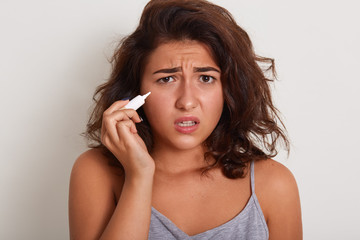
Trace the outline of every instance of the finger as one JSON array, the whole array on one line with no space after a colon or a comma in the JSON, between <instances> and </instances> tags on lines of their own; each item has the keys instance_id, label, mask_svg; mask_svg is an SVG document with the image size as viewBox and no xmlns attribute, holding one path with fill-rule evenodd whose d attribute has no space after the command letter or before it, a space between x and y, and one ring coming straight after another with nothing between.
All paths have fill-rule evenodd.
<instances>
[{"instance_id":1,"label":"finger","mask_svg":"<svg viewBox=\"0 0 360 240\"><path fill-rule=\"evenodd\" d=\"M106 113L110 114L115 111L118 110L119 110L124 107L126 106L126 104L130 101L128 100L120 100L115 102L103 113L108 112Z\"/></svg>"},{"instance_id":2,"label":"finger","mask_svg":"<svg viewBox=\"0 0 360 240\"><path fill-rule=\"evenodd\" d=\"M115 144L119 142L119 137L116 128L116 123L118 122L110 118L104 118L102 123L102 127L101 131L103 143L105 145L109 145L110 143Z\"/></svg>"},{"instance_id":3,"label":"finger","mask_svg":"<svg viewBox=\"0 0 360 240\"><path fill-rule=\"evenodd\" d=\"M120 140L128 150L136 146L138 146L138 140L136 139L137 133L136 127L134 122L130 120L126 120L128 121L122 121L117 123L116 125L116 129Z\"/></svg>"},{"instance_id":4,"label":"finger","mask_svg":"<svg viewBox=\"0 0 360 240\"><path fill-rule=\"evenodd\" d=\"M103 115L102 128L102 141L104 145L115 144L117 144L121 139L116 128L117 123L119 122L131 120L132 123L141 122L140 118L136 111L131 109L126 109L122 110L117 110L110 114L108 113L109 114L104 113ZM137 133L137 131L135 125L136 124L132 124L129 128L131 133Z\"/></svg>"},{"instance_id":5,"label":"finger","mask_svg":"<svg viewBox=\"0 0 360 240\"><path fill-rule=\"evenodd\" d=\"M132 136L132 134L137 133L137 130L135 124L132 120L124 120L126 121L117 122L116 126L116 130L117 130L119 136L121 136L121 138L126 137Z\"/></svg>"},{"instance_id":6,"label":"finger","mask_svg":"<svg viewBox=\"0 0 360 240\"><path fill-rule=\"evenodd\" d=\"M131 120L136 123L142 122L141 121L141 119L136 111L132 109L124 109L122 110L117 110L106 116L107 117L116 120L116 121Z\"/></svg>"}]
</instances>

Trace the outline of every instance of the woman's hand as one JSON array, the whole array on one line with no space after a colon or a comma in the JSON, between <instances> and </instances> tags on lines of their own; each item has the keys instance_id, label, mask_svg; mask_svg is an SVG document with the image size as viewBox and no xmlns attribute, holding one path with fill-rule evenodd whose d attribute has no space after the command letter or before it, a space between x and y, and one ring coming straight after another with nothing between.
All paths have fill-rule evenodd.
<instances>
[{"instance_id":1,"label":"woman's hand","mask_svg":"<svg viewBox=\"0 0 360 240\"><path fill-rule=\"evenodd\" d=\"M141 121L136 111L131 109L122 109L129 101L116 101L103 114L101 133L101 142L112 152L122 165L125 171L125 177L114 174L113 169L107 165L108 159L99 151L91 150L79 157L75 164L71 175L69 201L69 215L71 239L147 239L150 224L153 180L155 169L155 164L148 152L145 144L137 132L135 124ZM114 185L116 189L121 194L115 194ZM119 196L115 204L114 196Z\"/></svg>"},{"instance_id":2,"label":"woman's hand","mask_svg":"<svg viewBox=\"0 0 360 240\"><path fill-rule=\"evenodd\" d=\"M103 114L101 133L101 141L115 156L123 166L127 177L136 177L154 173L155 166L154 162L147 150L145 143L137 133L135 123L142 122L136 111L132 109L122 109L129 102L128 101L118 101L112 104Z\"/></svg>"}]
</instances>

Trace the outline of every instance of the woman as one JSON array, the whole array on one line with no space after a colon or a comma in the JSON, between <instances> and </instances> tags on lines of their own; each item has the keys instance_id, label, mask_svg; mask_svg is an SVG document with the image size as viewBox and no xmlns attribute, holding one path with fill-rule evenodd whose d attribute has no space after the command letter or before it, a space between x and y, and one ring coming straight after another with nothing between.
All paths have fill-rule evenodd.
<instances>
[{"instance_id":1,"label":"woman","mask_svg":"<svg viewBox=\"0 0 360 240\"><path fill-rule=\"evenodd\" d=\"M272 59L255 56L250 39L244 30L239 27L225 9L205 1L185 0L154 0L147 3L136 31L123 40L114 56L112 74L108 82L99 87L95 95L96 105L88 125L87 136L93 141L91 149L80 156L74 165L70 185L69 210L71 239L277 239L302 239L300 203L296 182L290 171L270 158L276 155L276 145L280 140L287 146L288 142L280 126L276 109L272 103L269 85L271 80L266 78L259 64L266 63L270 64L267 70L274 70ZM130 98L152 91L144 106L137 111L124 108Z\"/></svg>"}]
</instances>

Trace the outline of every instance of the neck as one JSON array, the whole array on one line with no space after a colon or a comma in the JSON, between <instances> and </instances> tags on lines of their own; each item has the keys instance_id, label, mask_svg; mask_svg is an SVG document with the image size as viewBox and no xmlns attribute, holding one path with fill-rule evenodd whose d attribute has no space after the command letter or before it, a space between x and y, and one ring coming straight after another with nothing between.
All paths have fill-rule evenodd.
<instances>
[{"instance_id":1,"label":"neck","mask_svg":"<svg viewBox=\"0 0 360 240\"><path fill-rule=\"evenodd\" d=\"M160 172L172 175L176 175L190 173L201 173L202 169L208 165L204 158L204 154L206 150L205 147L200 146L195 148L191 149L184 150L158 147L154 147L154 148L151 154L155 162L157 172Z\"/></svg>"}]
</instances>

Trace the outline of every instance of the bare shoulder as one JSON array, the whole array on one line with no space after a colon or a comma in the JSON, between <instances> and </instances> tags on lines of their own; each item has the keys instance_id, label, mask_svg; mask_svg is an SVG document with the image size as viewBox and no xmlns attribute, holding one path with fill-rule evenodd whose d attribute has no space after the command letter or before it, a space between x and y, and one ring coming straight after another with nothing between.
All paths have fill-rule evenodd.
<instances>
[{"instance_id":1,"label":"bare shoulder","mask_svg":"<svg viewBox=\"0 0 360 240\"><path fill-rule=\"evenodd\" d=\"M114 175L118 175L118 176L122 175L120 169L117 169L109 165L109 161L107 157L106 158L99 149L91 149L83 153L77 158L75 162L72 170L72 174L75 174L88 175L100 177L101 176L107 176L109 177Z\"/></svg>"},{"instance_id":2,"label":"bare shoulder","mask_svg":"<svg viewBox=\"0 0 360 240\"><path fill-rule=\"evenodd\" d=\"M263 192L263 191L267 191L273 195L275 195L271 193L283 194L287 194L293 191L297 191L297 186L296 181L292 173L287 167L280 163L276 161L271 159L266 160L262 160L255 163L255 171L256 187Z\"/></svg>"},{"instance_id":3,"label":"bare shoulder","mask_svg":"<svg viewBox=\"0 0 360 240\"><path fill-rule=\"evenodd\" d=\"M75 170L76 172L77 169L85 167L86 168L89 170L94 167L96 166L101 168L105 166L107 161L106 157L103 155L99 149L90 149L81 154L75 161L73 170Z\"/></svg>"},{"instance_id":4,"label":"bare shoulder","mask_svg":"<svg viewBox=\"0 0 360 240\"><path fill-rule=\"evenodd\" d=\"M105 191L109 194L118 195L121 190L123 182L123 175L121 169L110 166L108 158L103 155L100 149L92 149L83 153L77 158L75 162L71 173L70 184L70 191L76 188L77 190L74 194L78 192L82 189L83 190L96 192L97 191L104 193Z\"/></svg>"},{"instance_id":5,"label":"bare shoulder","mask_svg":"<svg viewBox=\"0 0 360 240\"><path fill-rule=\"evenodd\" d=\"M100 182L103 187L109 186L116 187L112 185L115 181L117 186L120 181L121 181L122 177L121 170L116 168L109 165L109 160L104 156L100 150L96 149L90 149L79 156L74 163L71 175L71 181L75 178L81 182L86 182L87 184L91 183L95 184Z\"/></svg>"},{"instance_id":6,"label":"bare shoulder","mask_svg":"<svg viewBox=\"0 0 360 240\"><path fill-rule=\"evenodd\" d=\"M282 164L274 160L269 159L267 160L259 161L255 163L255 191L267 222L271 239L302 239L302 226L300 200L297 184L294 176L288 168Z\"/></svg>"},{"instance_id":7,"label":"bare shoulder","mask_svg":"<svg viewBox=\"0 0 360 240\"><path fill-rule=\"evenodd\" d=\"M94 236L102 232L116 206L117 196L121 191L123 180L123 178L118 169L115 168L109 165L108 159L98 150L93 149L85 152L78 157L74 164L71 174L69 192L69 219L71 239L81 236Z\"/></svg>"}]
</instances>

